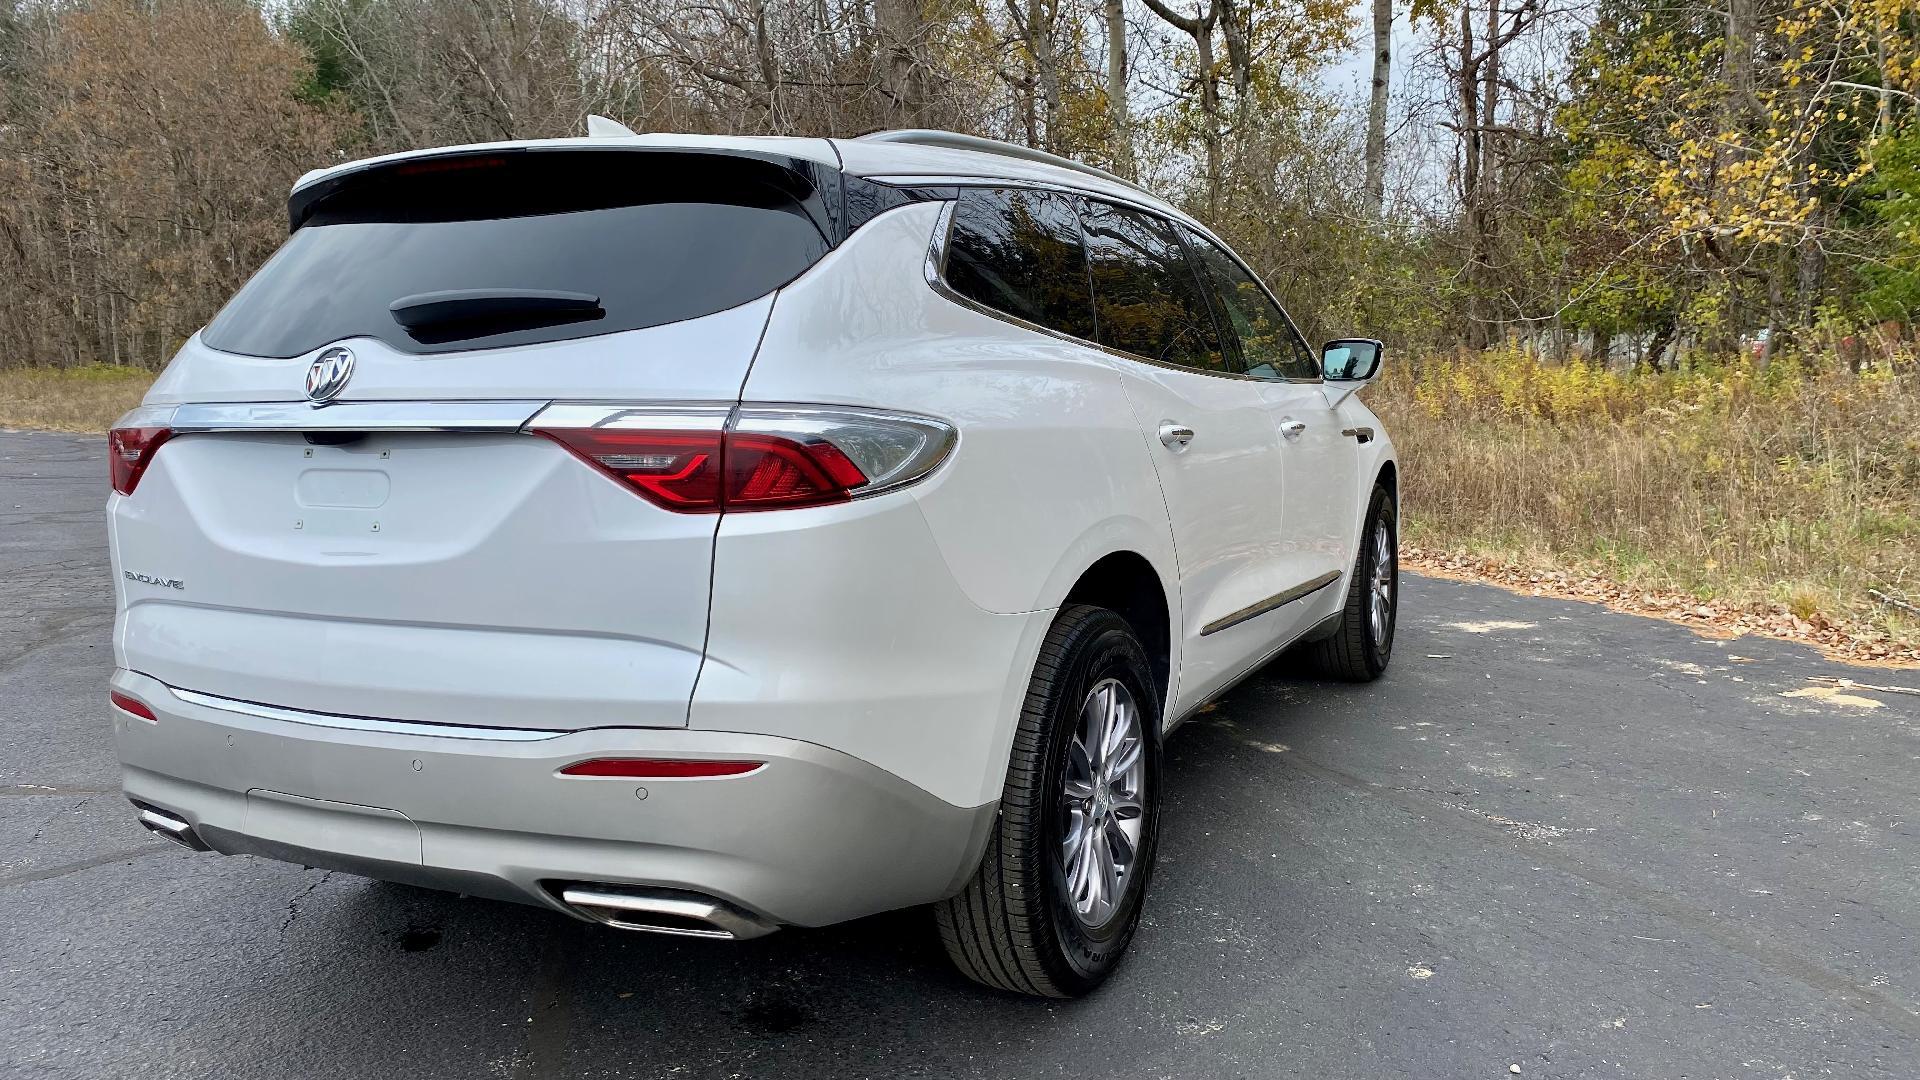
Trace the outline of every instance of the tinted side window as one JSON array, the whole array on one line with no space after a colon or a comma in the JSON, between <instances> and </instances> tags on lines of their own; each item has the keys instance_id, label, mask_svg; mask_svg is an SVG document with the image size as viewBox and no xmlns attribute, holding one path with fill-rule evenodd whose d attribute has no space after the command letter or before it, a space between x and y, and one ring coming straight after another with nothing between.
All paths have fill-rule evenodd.
<instances>
[{"instance_id":1,"label":"tinted side window","mask_svg":"<svg viewBox=\"0 0 1920 1080\"><path fill-rule=\"evenodd\" d=\"M945 280L953 290L977 303L1061 333L1091 341L1095 336L1084 252L1072 204L1063 196L1035 190L963 188L954 214L945 267Z\"/></svg>"},{"instance_id":2,"label":"tinted side window","mask_svg":"<svg viewBox=\"0 0 1920 1080\"><path fill-rule=\"evenodd\" d=\"M1224 352L1192 262L1171 227L1160 219L1097 201L1086 201L1081 206L1093 281L1094 299L1101 345L1158 361L1217 372L1237 371Z\"/></svg>"},{"instance_id":3,"label":"tinted side window","mask_svg":"<svg viewBox=\"0 0 1920 1080\"><path fill-rule=\"evenodd\" d=\"M1246 373L1267 378L1317 378L1320 373L1319 363L1280 310L1252 276L1241 265L1212 242L1185 228L1181 230L1203 267L1225 325L1237 339L1241 362Z\"/></svg>"}]
</instances>

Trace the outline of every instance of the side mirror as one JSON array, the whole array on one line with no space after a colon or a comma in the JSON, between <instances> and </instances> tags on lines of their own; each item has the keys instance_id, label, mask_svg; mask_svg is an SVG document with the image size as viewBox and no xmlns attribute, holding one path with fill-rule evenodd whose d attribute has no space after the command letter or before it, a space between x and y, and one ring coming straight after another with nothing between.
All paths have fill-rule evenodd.
<instances>
[{"instance_id":1,"label":"side mirror","mask_svg":"<svg viewBox=\"0 0 1920 1080\"><path fill-rule=\"evenodd\" d=\"M1323 378L1328 381L1347 382L1365 382L1374 378L1378 373L1383 354L1383 343L1374 339L1339 339L1327 343L1323 348L1321 358Z\"/></svg>"}]
</instances>

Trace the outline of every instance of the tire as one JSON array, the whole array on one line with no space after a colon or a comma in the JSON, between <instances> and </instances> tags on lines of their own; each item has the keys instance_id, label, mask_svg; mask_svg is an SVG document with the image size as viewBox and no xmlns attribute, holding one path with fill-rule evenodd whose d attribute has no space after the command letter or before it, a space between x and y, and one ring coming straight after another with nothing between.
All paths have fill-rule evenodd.
<instances>
[{"instance_id":1,"label":"tire","mask_svg":"<svg viewBox=\"0 0 1920 1080\"><path fill-rule=\"evenodd\" d=\"M1383 486L1373 488L1338 629L1330 636L1307 646L1306 655L1314 668L1325 676L1349 682L1367 682L1378 678L1386 669L1390 660L1398 607L1397 510L1393 497ZM1383 581L1385 601L1384 627L1377 627L1372 613L1376 584ZM1384 535L1385 574L1376 578L1376 554Z\"/></svg>"},{"instance_id":2,"label":"tire","mask_svg":"<svg viewBox=\"0 0 1920 1080\"><path fill-rule=\"evenodd\" d=\"M1127 622L1108 609L1074 604L1061 609L1043 643L1014 737L999 817L978 870L960 893L934 906L940 934L948 954L963 975L986 986L1029 995L1069 999L1091 991L1113 972L1134 934L1157 848L1160 703L1146 655ZM1081 755L1082 725L1118 713L1082 710L1088 705L1123 706L1129 698L1138 722L1138 740L1109 755ZM1107 865L1099 851L1120 851L1130 822L1138 822L1131 861L1120 871L1112 897L1102 902L1092 887L1113 879L1082 873L1079 885L1071 888L1068 849L1086 857L1076 865L1097 871ZM1116 778L1111 785L1100 785L1101 757ZM1137 773L1128 753L1137 748Z\"/></svg>"}]
</instances>

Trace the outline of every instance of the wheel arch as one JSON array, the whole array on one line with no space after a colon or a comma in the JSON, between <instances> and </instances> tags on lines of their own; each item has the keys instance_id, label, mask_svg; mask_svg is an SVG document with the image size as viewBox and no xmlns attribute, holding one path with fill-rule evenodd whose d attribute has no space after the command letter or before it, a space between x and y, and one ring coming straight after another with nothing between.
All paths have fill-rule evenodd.
<instances>
[{"instance_id":1,"label":"wheel arch","mask_svg":"<svg viewBox=\"0 0 1920 1080\"><path fill-rule=\"evenodd\" d=\"M1120 615L1132 627L1148 657L1160 699L1162 719L1171 699L1173 668L1173 609L1165 583L1149 558L1133 550L1119 550L1106 553L1084 569L1059 602L1063 605L1081 603L1107 608Z\"/></svg>"}]
</instances>

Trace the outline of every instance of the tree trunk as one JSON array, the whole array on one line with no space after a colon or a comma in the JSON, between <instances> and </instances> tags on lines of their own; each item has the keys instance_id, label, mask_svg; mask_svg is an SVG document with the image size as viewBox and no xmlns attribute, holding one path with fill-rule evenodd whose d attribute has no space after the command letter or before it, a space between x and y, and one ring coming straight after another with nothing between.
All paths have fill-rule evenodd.
<instances>
[{"instance_id":1,"label":"tree trunk","mask_svg":"<svg viewBox=\"0 0 1920 1080\"><path fill-rule=\"evenodd\" d=\"M915 56L925 28L925 19L919 0L874 0L874 14L880 50L880 75L883 116L889 127L904 128L923 126L928 95L924 73Z\"/></svg>"},{"instance_id":2,"label":"tree trunk","mask_svg":"<svg viewBox=\"0 0 1920 1080\"><path fill-rule=\"evenodd\" d=\"M769 33L766 0L749 0L756 58L765 91L769 133L777 133L785 127L782 117L780 74Z\"/></svg>"},{"instance_id":3,"label":"tree trunk","mask_svg":"<svg viewBox=\"0 0 1920 1080\"><path fill-rule=\"evenodd\" d=\"M1497 121L1500 83L1501 0L1486 0L1486 42L1485 57L1478 73L1481 89L1481 103L1478 115L1482 131L1477 140L1481 155L1476 196L1477 216L1474 259L1483 289L1491 287L1499 222L1495 206L1500 178L1497 172L1499 148L1495 134L1490 130ZM1487 311L1484 338L1490 344L1504 336L1493 311Z\"/></svg>"},{"instance_id":4,"label":"tree trunk","mask_svg":"<svg viewBox=\"0 0 1920 1080\"><path fill-rule=\"evenodd\" d=\"M1028 44L1032 56L1045 127L1042 146L1050 151L1060 147L1062 95L1058 58L1054 43L1053 25L1055 13L1051 0L1027 0L1025 25Z\"/></svg>"},{"instance_id":5,"label":"tree trunk","mask_svg":"<svg viewBox=\"0 0 1920 1080\"><path fill-rule=\"evenodd\" d=\"M1746 109L1753 89L1752 68L1754 42L1755 0L1727 0L1726 29L1723 62L1723 76L1735 95L1741 108Z\"/></svg>"},{"instance_id":6,"label":"tree trunk","mask_svg":"<svg viewBox=\"0 0 1920 1080\"><path fill-rule=\"evenodd\" d=\"M1484 348L1487 342L1479 292L1483 277L1479 264L1483 223L1480 192L1483 136L1479 111L1478 65L1475 56L1474 12L1470 4L1462 4L1459 16L1459 54L1461 60L1456 89L1462 145L1461 172L1461 190L1466 226L1468 251L1464 272L1466 291L1467 341L1471 348Z\"/></svg>"},{"instance_id":7,"label":"tree trunk","mask_svg":"<svg viewBox=\"0 0 1920 1080\"><path fill-rule=\"evenodd\" d=\"M1208 216L1218 215L1223 187L1223 167L1221 109L1218 80L1213 50L1213 32L1221 13L1219 0L1211 0L1204 14L1193 17L1182 16L1172 10L1161 0L1144 0L1147 6L1163 20L1193 38L1198 56L1198 83L1202 115L1202 135L1205 158L1205 173Z\"/></svg>"},{"instance_id":8,"label":"tree trunk","mask_svg":"<svg viewBox=\"0 0 1920 1080\"><path fill-rule=\"evenodd\" d=\"M1127 86L1127 25L1125 19L1124 0L1105 0L1107 39L1106 93L1113 143L1113 162L1119 175L1131 180L1136 178L1132 144L1132 127Z\"/></svg>"},{"instance_id":9,"label":"tree trunk","mask_svg":"<svg viewBox=\"0 0 1920 1080\"><path fill-rule=\"evenodd\" d=\"M1209 217L1218 217L1223 186L1223 136L1221 128L1221 110L1218 81L1216 77L1212 35L1213 24L1210 18L1201 23L1199 31L1195 36L1199 65L1206 177L1207 207Z\"/></svg>"},{"instance_id":10,"label":"tree trunk","mask_svg":"<svg viewBox=\"0 0 1920 1080\"><path fill-rule=\"evenodd\" d=\"M1373 33L1374 47L1371 88L1365 149L1365 204L1376 217L1383 211L1387 116L1391 68L1393 0L1373 0Z\"/></svg>"},{"instance_id":11,"label":"tree trunk","mask_svg":"<svg viewBox=\"0 0 1920 1080\"><path fill-rule=\"evenodd\" d=\"M1664 355L1673 338L1676 328L1676 319L1673 314L1662 316L1646 349L1645 358L1648 367L1656 373L1665 370L1663 363Z\"/></svg>"}]
</instances>

